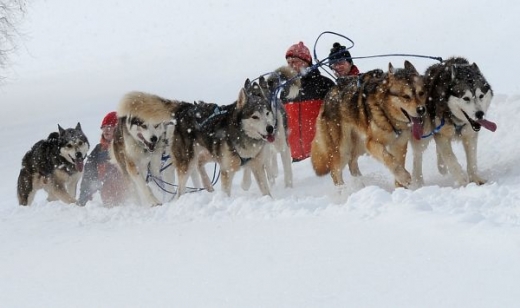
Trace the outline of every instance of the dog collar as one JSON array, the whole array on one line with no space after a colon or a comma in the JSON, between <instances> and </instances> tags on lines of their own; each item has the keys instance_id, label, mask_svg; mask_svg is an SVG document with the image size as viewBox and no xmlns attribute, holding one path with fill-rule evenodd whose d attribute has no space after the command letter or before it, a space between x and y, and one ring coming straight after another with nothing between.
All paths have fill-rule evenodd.
<instances>
[{"instance_id":1,"label":"dog collar","mask_svg":"<svg viewBox=\"0 0 520 308\"><path fill-rule=\"evenodd\" d=\"M441 123L430 132L429 134L421 136L422 139L427 138L431 136L436 133L440 133L439 132L444 125L445 125L445 121L444 117L442 118L441 119Z\"/></svg>"}]
</instances>

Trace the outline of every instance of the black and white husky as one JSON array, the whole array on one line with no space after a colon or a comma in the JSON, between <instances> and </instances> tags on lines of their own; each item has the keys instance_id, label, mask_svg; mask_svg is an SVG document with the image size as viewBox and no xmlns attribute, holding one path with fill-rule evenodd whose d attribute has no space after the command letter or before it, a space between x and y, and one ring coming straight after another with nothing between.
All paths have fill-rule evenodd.
<instances>
[{"instance_id":1,"label":"black and white husky","mask_svg":"<svg viewBox=\"0 0 520 308\"><path fill-rule=\"evenodd\" d=\"M432 133L424 135L421 141L413 141L412 146L414 151L413 174L414 183L418 186L423 185L422 160L422 154L432 136L436 145L438 171L442 174L450 173L454 178L457 185L465 185L470 182L481 185L487 181L478 175L477 160L477 149L478 133L482 127L494 132L496 128L496 124L486 119L486 113L493 97L493 90L475 63L471 64L464 58L456 57L449 59L442 63L433 65L425 71L425 87L428 93L427 108L427 118L424 131ZM452 143L455 139L462 141L466 156L467 168L467 175L463 170L452 149Z\"/></svg>"},{"instance_id":2,"label":"black and white husky","mask_svg":"<svg viewBox=\"0 0 520 308\"><path fill-rule=\"evenodd\" d=\"M58 124L58 132L54 132L49 135L47 139L38 141L24 156L22 160L22 167L18 178L17 191L18 199L20 205L29 205L33 202L36 192L40 189L44 189L48 194L47 200L52 201L59 200L67 204L76 203L76 194L77 184L83 172L84 162L89 149L89 142L82 130L79 122L75 128L64 129Z\"/></svg>"},{"instance_id":3,"label":"black and white husky","mask_svg":"<svg viewBox=\"0 0 520 308\"><path fill-rule=\"evenodd\" d=\"M281 92L286 92L285 96L288 98L295 98L298 94L301 88L301 80L297 76L297 72L289 66L282 66L277 69L268 76L267 83L260 83L263 93L270 98L271 105L276 118L275 125L275 141L265 146L265 169L269 183L273 186L278 175L278 153L280 156L283 168L285 188L289 188L293 186L292 160L290 147L287 140L288 134L287 116L285 108L281 102L280 98ZM241 186L244 190L249 190L251 183L251 170L245 167L243 179Z\"/></svg>"},{"instance_id":4,"label":"black and white husky","mask_svg":"<svg viewBox=\"0 0 520 308\"><path fill-rule=\"evenodd\" d=\"M188 177L196 167L201 174L204 187L208 188L211 184L203 169L204 162L215 161L219 164L223 191L230 196L232 181L235 174L243 165L251 169L263 195L270 195L269 187L264 169L265 155L264 146L275 140L274 130L275 116L268 99L264 94L259 84L247 80L239 93L238 100L232 104L219 106L215 104L200 102L196 104L184 105L175 113L174 118L175 127L171 143L171 150L179 181L178 198L185 190ZM262 77L260 82L266 82Z\"/></svg>"},{"instance_id":5,"label":"black and white husky","mask_svg":"<svg viewBox=\"0 0 520 308\"><path fill-rule=\"evenodd\" d=\"M148 174L155 177L160 177L160 172L162 155L166 148L166 138L167 126L172 120L172 115L183 103L177 101L165 99L155 95L141 92L132 92L125 95L119 104L117 112L118 122L110 149L111 158L119 167L127 182L130 192L134 192L133 196L141 199L142 203L153 206L162 204L153 193L145 180Z\"/></svg>"}]
</instances>

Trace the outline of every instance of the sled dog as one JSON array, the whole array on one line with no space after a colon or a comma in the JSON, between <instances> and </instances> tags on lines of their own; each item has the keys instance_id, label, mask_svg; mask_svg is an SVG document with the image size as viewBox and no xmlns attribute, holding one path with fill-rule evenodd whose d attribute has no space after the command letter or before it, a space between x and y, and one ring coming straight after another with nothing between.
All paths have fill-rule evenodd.
<instances>
[{"instance_id":1,"label":"sled dog","mask_svg":"<svg viewBox=\"0 0 520 308\"><path fill-rule=\"evenodd\" d=\"M179 180L178 197L184 193L188 176L194 168L198 168L208 161L215 161L219 164L222 189L227 195L231 195L231 186L234 175L243 165L251 169L263 195L270 195L269 187L264 169L265 155L264 146L275 140L274 124L275 118L267 97L263 93L259 84L255 82L251 83L248 78L239 93L238 100L232 104L220 106L212 103L199 102L190 106L183 106L174 116L175 128L171 145L171 151ZM202 180L206 188L209 180L201 169ZM260 83L264 83L266 79L260 78Z\"/></svg>"},{"instance_id":2,"label":"sled dog","mask_svg":"<svg viewBox=\"0 0 520 308\"><path fill-rule=\"evenodd\" d=\"M159 177L162 155L166 148L166 127L172 120L172 116L183 103L178 101L165 99L155 95L141 92L130 92L123 97L117 109L118 121L114 134L114 138L110 148L110 154L113 162L117 164L122 172L129 187L144 204L155 206L161 204L147 185L146 178L149 172L151 176Z\"/></svg>"},{"instance_id":3,"label":"sled dog","mask_svg":"<svg viewBox=\"0 0 520 308\"><path fill-rule=\"evenodd\" d=\"M52 201L59 200L67 204L76 203L76 192L77 184L83 172L84 162L89 149L89 143L78 122L77 126L73 128L64 129L58 124L58 132L54 132L49 135L47 139L38 141L24 156L22 160L22 167L18 178L17 191L18 199L20 205L31 205L34 199L36 192L40 189L44 189L48 194L47 200Z\"/></svg>"},{"instance_id":4,"label":"sled dog","mask_svg":"<svg viewBox=\"0 0 520 308\"><path fill-rule=\"evenodd\" d=\"M265 168L268 180L271 185L274 185L276 177L278 176L278 154L280 154L284 175L284 183L286 188L292 187L293 183L292 164L291 153L287 138L288 134L287 115L284 107L279 97L282 91L287 91L286 97L291 98L295 98L299 93L301 86L301 82L299 78L295 78L298 73L289 66L281 66L267 77L267 83L261 83L264 87L262 90L265 96L269 97L276 118L275 123L275 142L266 144L265 148ZM249 190L251 183L251 170L244 167L244 176L241 187L245 190Z\"/></svg>"},{"instance_id":5,"label":"sled dog","mask_svg":"<svg viewBox=\"0 0 520 308\"><path fill-rule=\"evenodd\" d=\"M486 181L478 175L477 160L477 147L478 133L482 127L494 132L497 124L485 119L486 113L493 97L493 91L478 67L475 63L470 64L466 59L459 57L453 57L442 63L432 65L425 71L425 86L428 98L427 103L427 120L425 124L425 130L427 134L423 140L412 142L414 155L413 172L414 181L419 185L423 185L422 162L422 154L432 135L436 145L437 159L437 167L441 174L451 173L457 185L464 185L470 182L483 185ZM467 174L465 174L452 149L452 143L455 139L462 141L466 156L467 168Z\"/></svg>"},{"instance_id":6,"label":"sled dog","mask_svg":"<svg viewBox=\"0 0 520 308\"><path fill-rule=\"evenodd\" d=\"M361 85L353 87L333 87L326 96L317 119L316 128L316 134L311 146L311 162L317 175L322 176L330 172L335 185L344 185L342 172L347 163L352 176L361 176L357 161L359 156L366 152L384 164L394 176L396 186L408 187L411 183L411 176L405 168L405 159L408 142L412 137L418 139L422 134L421 116L426 112L424 87L423 78L409 61L404 61L404 68L396 69L389 63L388 73L380 74L368 72L361 76Z\"/></svg>"}]
</instances>

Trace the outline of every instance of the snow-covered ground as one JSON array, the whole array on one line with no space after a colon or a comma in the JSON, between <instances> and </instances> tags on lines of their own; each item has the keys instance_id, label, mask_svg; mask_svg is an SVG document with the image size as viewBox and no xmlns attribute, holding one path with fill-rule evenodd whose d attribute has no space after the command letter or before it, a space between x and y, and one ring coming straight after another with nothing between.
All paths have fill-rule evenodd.
<instances>
[{"instance_id":1,"label":"snow-covered ground","mask_svg":"<svg viewBox=\"0 0 520 308\"><path fill-rule=\"evenodd\" d=\"M22 29L26 36L0 89L2 109L0 170L4 171L0 188L0 307L517 307L520 300L517 284L520 278L520 147L519 138L520 90L517 80L519 44L514 40L519 24L520 4L504 1L439 1L429 4L413 0L381 4L377 1L322 1L255 2L231 1L210 2L197 0L181 3L166 1L94 1L32 2ZM482 186L454 187L453 180L436 172L434 146L425 152L425 187L416 190L394 189L389 172L371 157L362 157L359 165L364 175L360 183L346 174L347 186L339 192L328 177L316 178L308 160L294 164L294 189L284 189L280 177L272 191L273 198L262 197L256 185L246 192L240 188L241 173L235 180L230 198L218 191L193 193L154 209L131 204L106 209L97 200L83 207L45 201L45 193L40 193L31 207L17 206L16 182L23 154L36 142L60 126L71 127L80 121L93 146L98 141L102 116L116 107L119 98L130 90L142 90L167 97L188 100L202 99L224 104L233 102L245 78L258 76L283 64L285 48L302 39L311 48L317 36L324 30L338 31L357 41L352 53L359 56L399 52L443 56L461 55L477 62L496 92L487 116L499 125L495 134L483 129L480 135L478 154L481 175L490 181ZM389 61L401 67L403 58L355 60L361 70L386 66ZM324 59L335 36L318 42L318 56ZM434 61L407 58L421 70ZM456 154L464 163L462 146L455 146Z\"/></svg>"}]
</instances>

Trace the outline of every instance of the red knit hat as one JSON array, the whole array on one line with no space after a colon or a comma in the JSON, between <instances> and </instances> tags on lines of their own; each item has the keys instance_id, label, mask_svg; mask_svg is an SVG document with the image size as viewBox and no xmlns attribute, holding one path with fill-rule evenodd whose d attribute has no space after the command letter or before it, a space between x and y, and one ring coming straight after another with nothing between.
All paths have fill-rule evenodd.
<instances>
[{"instance_id":1,"label":"red knit hat","mask_svg":"<svg viewBox=\"0 0 520 308\"><path fill-rule=\"evenodd\" d=\"M302 43L301 41L297 44L292 45L287 51L286 54L286 59L290 57L293 57L298 58L310 64L312 64L312 58L309 49L305 46L303 42Z\"/></svg>"},{"instance_id":2,"label":"red knit hat","mask_svg":"<svg viewBox=\"0 0 520 308\"><path fill-rule=\"evenodd\" d=\"M106 126L115 127L117 124L118 120L117 113L115 111L108 113L103 119L101 124L101 128L105 127Z\"/></svg>"}]
</instances>

